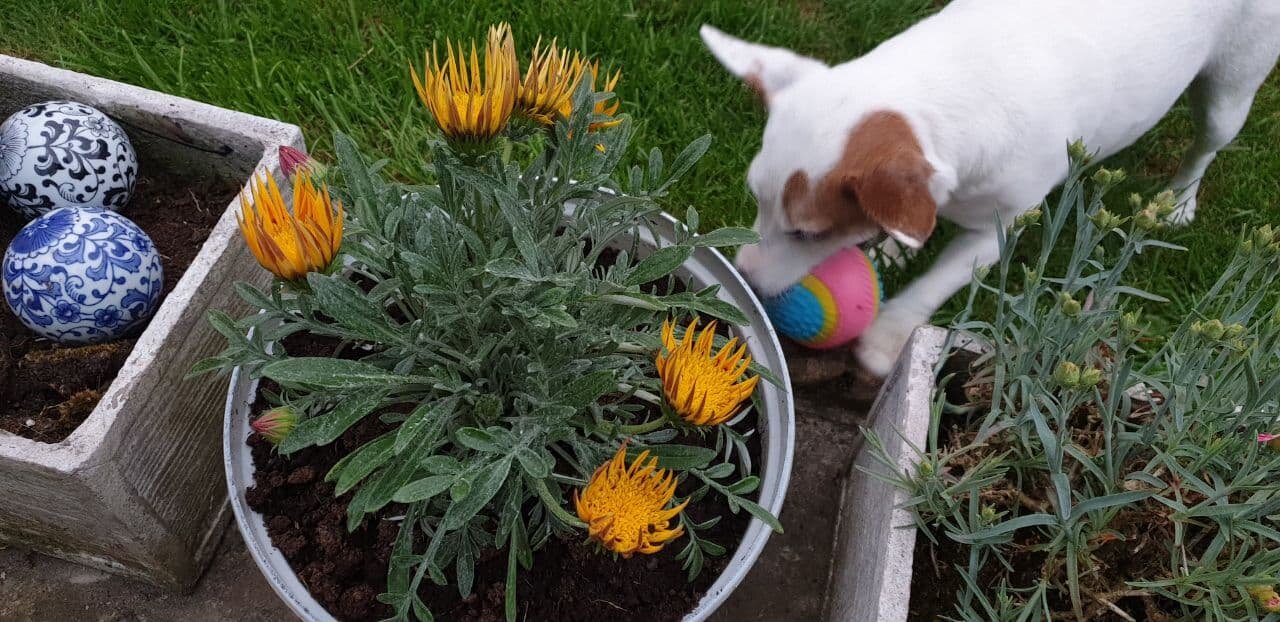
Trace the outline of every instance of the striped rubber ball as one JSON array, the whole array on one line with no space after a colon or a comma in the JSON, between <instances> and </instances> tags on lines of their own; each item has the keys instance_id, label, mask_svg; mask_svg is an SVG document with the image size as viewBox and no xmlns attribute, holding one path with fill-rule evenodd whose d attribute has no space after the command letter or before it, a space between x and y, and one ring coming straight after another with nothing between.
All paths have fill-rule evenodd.
<instances>
[{"instance_id":1,"label":"striped rubber ball","mask_svg":"<svg viewBox=\"0 0 1280 622\"><path fill-rule=\"evenodd\" d=\"M879 275L870 259L858 248L852 247L840 251L825 260L797 283L778 295L763 301L765 309L778 331L784 335L810 348L827 349L847 344L856 338L871 324L879 308L882 292Z\"/></svg>"}]
</instances>

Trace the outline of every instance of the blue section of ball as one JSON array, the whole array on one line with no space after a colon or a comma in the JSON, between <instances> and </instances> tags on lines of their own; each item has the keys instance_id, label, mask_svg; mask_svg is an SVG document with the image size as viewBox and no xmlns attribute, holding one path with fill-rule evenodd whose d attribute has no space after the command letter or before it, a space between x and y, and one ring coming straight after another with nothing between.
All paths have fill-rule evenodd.
<instances>
[{"instance_id":1,"label":"blue section of ball","mask_svg":"<svg viewBox=\"0 0 1280 622\"><path fill-rule=\"evenodd\" d=\"M807 288L800 284L795 284L776 297L765 299L763 304L767 313L779 332L792 339L803 342L815 339L822 330L824 319L823 309L817 297Z\"/></svg>"},{"instance_id":2,"label":"blue section of ball","mask_svg":"<svg viewBox=\"0 0 1280 622\"><path fill-rule=\"evenodd\" d=\"M54 209L29 223L14 237L4 255L2 264L3 294L8 306L27 327L41 336L64 343L93 343L121 337L143 324L158 309L163 282L163 272L160 255L149 237L135 224L117 213L97 208L68 208Z\"/></svg>"}]
</instances>

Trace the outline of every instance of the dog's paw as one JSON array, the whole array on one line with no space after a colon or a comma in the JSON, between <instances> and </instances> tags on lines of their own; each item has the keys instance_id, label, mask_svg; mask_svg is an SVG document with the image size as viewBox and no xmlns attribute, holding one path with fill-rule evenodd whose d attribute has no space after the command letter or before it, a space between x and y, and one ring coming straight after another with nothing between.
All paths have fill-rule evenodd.
<instances>
[{"instance_id":1,"label":"dog's paw","mask_svg":"<svg viewBox=\"0 0 1280 622\"><path fill-rule=\"evenodd\" d=\"M887 376L892 369L903 347L919 323L902 317L884 313L883 311L860 337L855 349L855 353L860 364L868 371L880 378Z\"/></svg>"}]
</instances>

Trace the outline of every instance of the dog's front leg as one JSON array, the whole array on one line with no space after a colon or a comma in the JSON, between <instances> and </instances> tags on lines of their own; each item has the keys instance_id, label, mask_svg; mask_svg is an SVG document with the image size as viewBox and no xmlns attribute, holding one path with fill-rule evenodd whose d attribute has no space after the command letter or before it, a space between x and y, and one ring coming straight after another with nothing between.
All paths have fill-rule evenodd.
<instances>
[{"instance_id":1,"label":"dog's front leg","mask_svg":"<svg viewBox=\"0 0 1280 622\"><path fill-rule=\"evenodd\" d=\"M998 238L994 229L988 231L966 230L950 242L929 270L896 296L883 304L876 319L857 342L856 351L860 363L869 371L881 377L889 373L900 351L914 329L928 322L939 307L971 280L975 267L990 265L998 259Z\"/></svg>"}]
</instances>

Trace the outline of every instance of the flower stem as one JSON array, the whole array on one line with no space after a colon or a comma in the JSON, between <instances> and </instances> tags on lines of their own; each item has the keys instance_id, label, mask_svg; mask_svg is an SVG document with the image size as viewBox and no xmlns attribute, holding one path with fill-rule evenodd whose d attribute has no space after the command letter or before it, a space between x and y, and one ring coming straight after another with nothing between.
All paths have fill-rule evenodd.
<instances>
[{"instance_id":1,"label":"flower stem","mask_svg":"<svg viewBox=\"0 0 1280 622\"><path fill-rule=\"evenodd\" d=\"M618 426L618 433L625 435L640 435L655 431L662 428L667 424L666 416L662 416L642 424L628 425L624 425Z\"/></svg>"},{"instance_id":2,"label":"flower stem","mask_svg":"<svg viewBox=\"0 0 1280 622\"><path fill-rule=\"evenodd\" d=\"M561 506L558 500L551 494L544 480L540 479L535 481L534 486L534 490L538 496L551 513L557 517L560 521L570 526L577 528L585 528L586 524L570 513Z\"/></svg>"}]
</instances>

